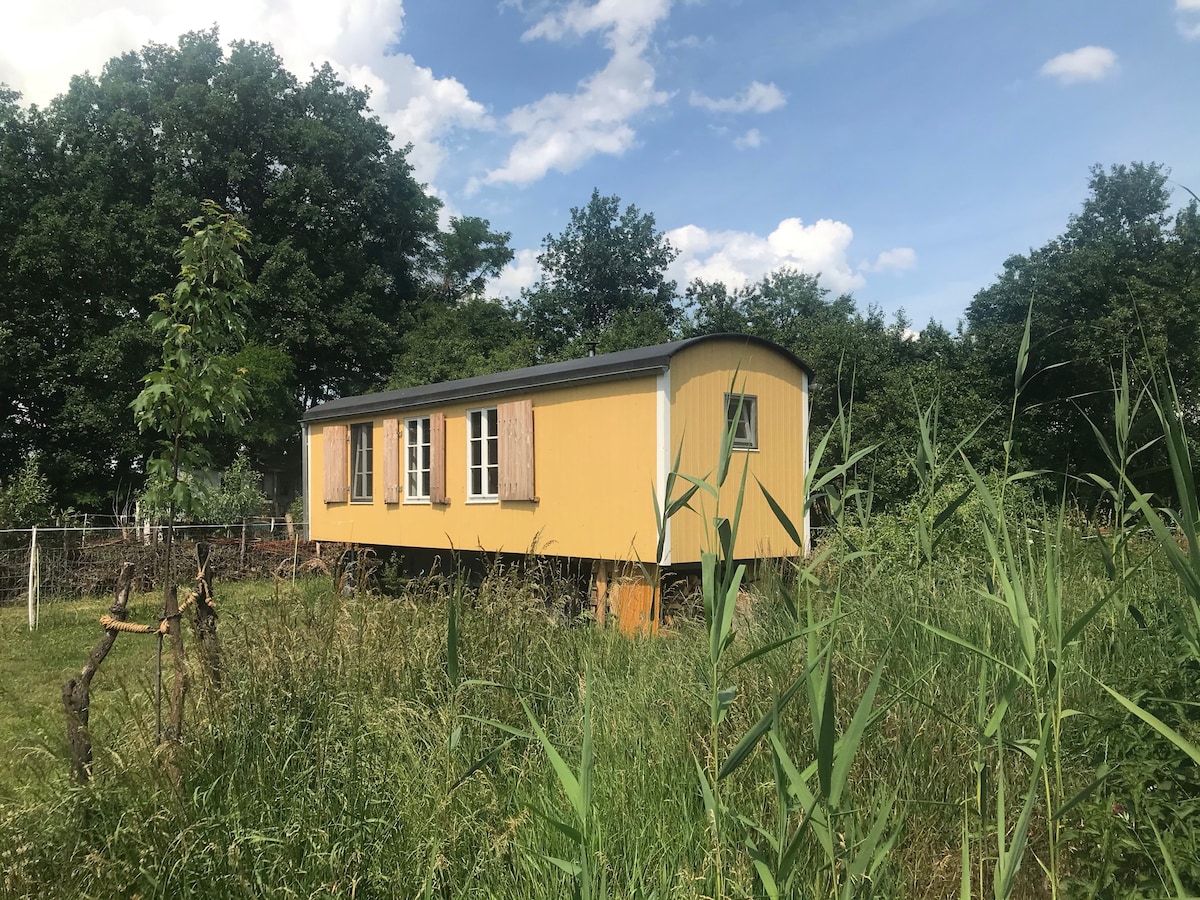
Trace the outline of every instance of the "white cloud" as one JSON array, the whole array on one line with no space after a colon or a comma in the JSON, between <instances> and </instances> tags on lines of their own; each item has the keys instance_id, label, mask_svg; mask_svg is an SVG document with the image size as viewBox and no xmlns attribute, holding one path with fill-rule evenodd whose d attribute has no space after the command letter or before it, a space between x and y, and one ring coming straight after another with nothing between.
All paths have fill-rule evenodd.
<instances>
[{"instance_id":1,"label":"white cloud","mask_svg":"<svg viewBox=\"0 0 1200 900\"><path fill-rule=\"evenodd\" d=\"M1178 14L1177 27L1181 35L1190 40L1200 39L1200 0L1176 0L1176 10Z\"/></svg>"},{"instance_id":2,"label":"white cloud","mask_svg":"<svg viewBox=\"0 0 1200 900\"><path fill-rule=\"evenodd\" d=\"M902 247L884 251L873 262L856 268L848 262L848 252L853 239L853 229L844 223L825 218L807 226L798 218L784 219L766 238L751 232L735 231L711 231L695 225L686 225L666 232L666 238L679 254L668 270L668 276L678 282L681 290L695 278L721 282L732 288L741 288L782 267L819 275L823 286L838 293L859 289L866 284L865 273L912 268L916 265L916 253L912 248ZM537 261L538 250L524 249L517 252L516 257L488 287L488 296L516 298L521 289L532 286L542 274Z\"/></svg>"},{"instance_id":3,"label":"white cloud","mask_svg":"<svg viewBox=\"0 0 1200 900\"><path fill-rule=\"evenodd\" d=\"M1117 56L1111 49L1097 46L1086 46L1076 50L1058 55L1045 63L1040 70L1040 75L1057 78L1061 84L1069 84L1102 80L1112 73L1116 66Z\"/></svg>"},{"instance_id":4,"label":"white cloud","mask_svg":"<svg viewBox=\"0 0 1200 900\"><path fill-rule=\"evenodd\" d=\"M398 144L414 143L411 161L420 180L433 180L444 153L441 142L453 128L489 128L492 124L485 108L471 99L465 87L453 78L438 78L407 54L390 52L403 33L403 0L210 0L203 4L181 3L176 0L65 0L43 4L5 4L5 27L0 30L0 79L23 93L27 101L44 104L67 89L70 77L86 70L97 75L109 58L153 41L173 45L182 33L211 27L217 21L223 42L241 39L271 43L287 68L303 80L314 66L328 62L346 82L372 91L371 107L396 134Z\"/></svg>"},{"instance_id":5,"label":"white cloud","mask_svg":"<svg viewBox=\"0 0 1200 900\"><path fill-rule=\"evenodd\" d=\"M565 7L549 13L523 35L524 40L544 39L554 41L600 32L612 54L605 67L579 82L573 94L551 93L530 104L514 109L505 119L505 126L518 137L504 164L468 185L469 192L482 184L528 184L538 180L552 169L566 174L597 153L621 156L635 142L636 134L629 122L646 110L666 103L670 94L655 89L656 71L646 57L650 34L669 11L672 0L598 0L590 6L574 0Z\"/></svg>"},{"instance_id":6,"label":"white cloud","mask_svg":"<svg viewBox=\"0 0 1200 900\"><path fill-rule=\"evenodd\" d=\"M690 96L691 105L703 108L711 112L722 113L744 113L748 112L765 113L781 108L786 105L786 98L783 92L773 83L764 84L755 80L745 91L728 98L711 98L694 91Z\"/></svg>"},{"instance_id":7,"label":"white cloud","mask_svg":"<svg viewBox=\"0 0 1200 900\"><path fill-rule=\"evenodd\" d=\"M882 251L873 263L863 267L870 271L902 271L914 268L917 263L917 256L915 250L910 247L898 247Z\"/></svg>"},{"instance_id":8,"label":"white cloud","mask_svg":"<svg viewBox=\"0 0 1200 900\"><path fill-rule=\"evenodd\" d=\"M502 298L516 298L523 288L530 287L536 283L541 274L540 266L537 261L538 251L533 249L523 249L516 252L515 257L487 287L487 295Z\"/></svg>"},{"instance_id":9,"label":"white cloud","mask_svg":"<svg viewBox=\"0 0 1200 900\"><path fill-rule=\"evenodd\" d=\"M762 146L763 141L763 137L758 129L753 128L748 130L743 134L734 139L734 146L739 149L756 149Z\"/></svg>"},{"instance_id":10,"label":"white cloud","mask_svg":"<svg viewBox=\"0 0 1200 900\"><path fill-rule=\"evenodd\" d=\"M733 231L710 231L695 225L687 225L667 232L666 237L680 253L670 269L671 276L684 285L696 278L722 282L732 288L740 287L757 280L770 272L786 267L821 276L822 285L836 292L852 291L865 285L864 272L853 269L846 256L853 238L853 229L844 223L825 218L806 226L798 217L784 220L765 238L751 232Z\"/></svg>"},{"instance_id":11,"label":"white cloud","mask_svg":"<svg viewBox=\"0 0 1200 900\"><path fill-rule=\"evenodd\" d=\"M712 35L708 35L702 38L694 34L690 34L682 38L667 41L666 45L668 49L700 49L714 46L716 42Z\"/></svg>"}]
</instances>

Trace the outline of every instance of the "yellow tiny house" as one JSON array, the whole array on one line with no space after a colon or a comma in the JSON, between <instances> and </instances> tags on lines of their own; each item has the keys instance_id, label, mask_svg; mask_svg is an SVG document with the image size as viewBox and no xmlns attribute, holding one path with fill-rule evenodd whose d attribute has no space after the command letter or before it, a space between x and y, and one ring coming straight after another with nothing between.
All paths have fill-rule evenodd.
<instances>
[{"instance_id":1,"label":"yellow tiny house","mask_svg":"<svg viewBox=\"0 0 1200 900\"><path fill-rule=\"evenodd\" d=\"M736 418L735 460L722 499L722 510L731 512L743 464L750 470L736 553L741 558L793 556L800 552L774 517L753 480L757 477L786 510L800 512L807 453L809 368L791 353L767 341L741 335L711 335L665 344L432 385L333 400L309 410L303 418L305 498L310 538L400 547L522 553L535 545L539 553L584 559L653 562L658 544L652 493L661 491L677 450L682 447L680 471L702 477L713 467L722 432ZM700 561L712 500L706 497L671 520L662 564L678 566Z\"/></svg>"}]
</instances>

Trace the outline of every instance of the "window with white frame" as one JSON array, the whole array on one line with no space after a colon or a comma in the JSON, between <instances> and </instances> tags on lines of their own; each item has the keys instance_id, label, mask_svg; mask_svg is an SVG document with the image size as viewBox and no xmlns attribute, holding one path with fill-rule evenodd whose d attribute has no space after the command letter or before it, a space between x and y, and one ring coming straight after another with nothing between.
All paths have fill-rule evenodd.
<instances>
[{"instance_id":1,"label":"window with white frame","mask_svg":"<svg viewBox=\"0 0 1200 900\"><path fill-rule=\"evenodd\" d=\"M757 398L752 395L725 393L726 429L733 428L733 449L748 450L758 450L757 411Z\"/></svg>"},{"instance_id":2,"label":"window with white frame","mask_svg":"<svg viewBox=\"0 0 1200 900\"><path fill-rule=\"evenodd\" d=\"M352 502L371 502L373 498L373 422L351 425L350 436L352 457L351 482L351 491L350 498Z\"/></svg>"},{"instance_id":3,"label":"window with white frame","mask_svg":"<svg viewBox=\"0 0 1200 900\"><path fill-rule=\"evenodd\" d=\"M431 440L430 417L407 418L405 429L406 463L405 498L406 502L429 502L431 482Z\"/></svg>"},{"instance_id":4,"label":"window with white frame","mask_svg":"<svg viewBox=\"0 0 1200 900\"><path fill-rule=\"evenodd\" d=\"M499 447L497 407L468 411L468 500L498 500L499 484Z\"/></svg>"}]
</instances>

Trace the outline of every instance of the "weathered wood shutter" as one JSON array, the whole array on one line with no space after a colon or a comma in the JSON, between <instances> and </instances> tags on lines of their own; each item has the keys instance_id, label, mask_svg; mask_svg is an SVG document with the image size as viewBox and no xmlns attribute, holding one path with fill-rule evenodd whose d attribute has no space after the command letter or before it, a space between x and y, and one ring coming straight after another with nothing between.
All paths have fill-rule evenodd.
<instances>
[{"instance_id":1,"label":"weathered wood shutter","mask_svg":"<svg viewBox=\"0 0 1200 900\"><path fill-rule=\"evenodd\" d=\"M346 425L326 425L323 430L324 440L324 463L323 494L325 503L338 503L346 501L349 492L348 451L348 434Z\"/></svg>"},{"instance_id":2,"label":"weathered wood shutter","mask_svg":"<svg viewBox=\"0 0 1200 900\"><path fill-rule=\"evenodd\" d=\"M445 413L435 412L430 415L430 449L431 453L430 468L430 502L434 504L446 504L450 501L447 496L446 473Z\"/></svg>"},{"instance_id":3,"label":"weathered wood shutter","mask_svg":"<svg viewBox=\"0 0 1200 900\"><path fill-rule=\"evenodd\" d=\"M499 469L499 500L535 501L534 482L534 439L532 405L530 400L520 400L498 405Z\"/></svg>"},{"instance_id":4,"label":"weathered wood shutter","mask_svg":"<svg viewBox=\"0 0 1200 900\"><path fill-rule=\"evenodd\" d=\"M384 503L393 504L400 502L400 445L399 420L394 418L385 418L383 422L383 433Z\"/></svg>"}]
</instances>

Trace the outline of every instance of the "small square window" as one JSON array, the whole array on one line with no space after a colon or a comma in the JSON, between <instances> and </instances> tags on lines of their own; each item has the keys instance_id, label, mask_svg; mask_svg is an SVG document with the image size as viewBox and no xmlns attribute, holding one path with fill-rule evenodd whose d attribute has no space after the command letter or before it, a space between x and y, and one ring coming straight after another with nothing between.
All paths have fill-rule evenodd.
<instances>
[{"instance_id":1,"label":"small square window","mask_svg":"<svg viewBox=\"0 0 1200 900\"><path fill-rule=\"evenodd\" d=\"M725 418L726 429L733 429L733 448L743 450L758 450L757 409L757 398L752 395L726 393L725 398L726 413Z\"/></svg>"},{"instance_id":2,"label":"small square window","mask_svg":"<svg viewBox=\"0 0 1200 900\"><path fill-rule=\"evenodd\" d=\"M352 502L371 502L373 498L373 422L351 425L352 472L351 493L350 498Z\"/></svg>"}]
</instances>

